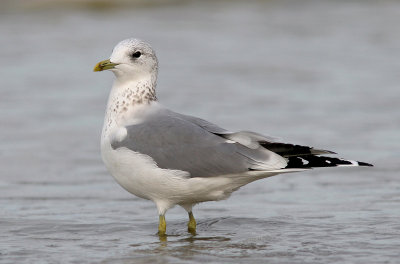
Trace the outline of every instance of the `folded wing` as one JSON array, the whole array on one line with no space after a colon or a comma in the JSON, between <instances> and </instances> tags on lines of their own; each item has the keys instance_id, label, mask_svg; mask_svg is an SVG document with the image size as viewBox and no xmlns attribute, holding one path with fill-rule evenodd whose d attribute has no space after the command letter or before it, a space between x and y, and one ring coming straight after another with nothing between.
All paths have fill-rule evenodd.
<instances>
[{"instance_id":1,"label":"folded wing","mask_svg":"<svg viewBox=\"0 0 400 264\"><path fill-rule=\"evenodd\" d=\"M238 174L253 170L261 170L265 171L281 169L287 167L287 160L283 157L261 146L249 148L248 146L232 140L224 136L232 134L225 130L204 120L178 114L174 112L164 109L146 117L141 123L126 127L127 133L126 137L121 140L114 140L111 144L114 149L125 147L133 151L150 156L156 163L158 167L166 169L180 170L189 172L191 177L210 177L227 174Z\"/></svg>"}]
</instances>

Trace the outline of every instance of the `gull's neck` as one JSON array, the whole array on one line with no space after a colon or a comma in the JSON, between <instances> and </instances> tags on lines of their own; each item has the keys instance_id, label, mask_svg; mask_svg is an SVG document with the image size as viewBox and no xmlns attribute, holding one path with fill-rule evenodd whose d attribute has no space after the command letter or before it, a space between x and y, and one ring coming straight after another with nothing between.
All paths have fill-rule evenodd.
<instances>
[{"instance_id":1,"label":"gull's neck","mask_svg":"<svg viewBox=\"0 0 400 264\"><path fill-rule=\"evenodd\" d=\"M109 96L103 128L103 137L113 128L126 124L130 119L134 118L134 110L145 106L157 101L155 90L156 86L156 77L151 75L139 78L129 79L117 78L114 83Z\"/></svg>"}]
</instances>

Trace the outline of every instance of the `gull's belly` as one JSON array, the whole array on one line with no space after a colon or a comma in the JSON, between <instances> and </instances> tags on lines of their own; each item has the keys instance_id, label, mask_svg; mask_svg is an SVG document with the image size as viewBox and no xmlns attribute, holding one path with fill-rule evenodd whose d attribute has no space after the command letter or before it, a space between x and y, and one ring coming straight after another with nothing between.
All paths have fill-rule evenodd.
<instances>
[{"instance_id":1,"label":"gull's belly","mask_svg":"<svg viewBox=\"0 0 400 264\"><path fill-rule=\"evenodd\" d=\"M202 178L201 177L191 178L187 172L176 170L160 169L156 164L149 156L138 153L125 148L112 149L111 144L103 144L101 149L103 161L110 172L119 184L130 193L142 198L151 200L157 203L161 202L166 203L168 207L178 204L193 204L206 201L219 200L228 198L233 191L251 181L251 177L238 177L226 176Z\"/></svg>"}]
</instances>

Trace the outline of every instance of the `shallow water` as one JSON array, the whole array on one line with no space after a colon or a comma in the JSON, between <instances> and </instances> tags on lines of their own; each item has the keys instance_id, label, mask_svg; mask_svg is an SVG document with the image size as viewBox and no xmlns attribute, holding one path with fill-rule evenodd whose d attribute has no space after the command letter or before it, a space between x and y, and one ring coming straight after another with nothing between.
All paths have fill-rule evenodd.
<instances>
[{"instance_id":1,"label":"shallow water","mask_svg":"<svg viewBox=\"0 0 400 264\"><path fill-rule=\"evenodd\" d=\"M400 33L397 29L400 22L400 3L396 1L338 1L196 2L94 10L77 6L60 9L44 5L39 8L0 9L0 55L2 59L0 100L0 263L323 263L330 262L353 263L398 263L400 256L400 185L399 181L400 77ZM160 241L156 233L158 217L154 204L130 195L117 185L105 169L100 157L99 140L106 100L112 81L111 73L92 73L93 64L108 57L112 48L118 41L131 36L147 39L156 50L160 61L158 97L163 104L177 111L202 117L229 129L253 130L299 143L337 151L340 156L373 163L375 168L347 168L318 170L269 178L242 188L225 201L199 204L194 211L198 224L198 236L186 233L186 213L178 207L167 212L167 241Z\"/></svg>"}]
</instances>

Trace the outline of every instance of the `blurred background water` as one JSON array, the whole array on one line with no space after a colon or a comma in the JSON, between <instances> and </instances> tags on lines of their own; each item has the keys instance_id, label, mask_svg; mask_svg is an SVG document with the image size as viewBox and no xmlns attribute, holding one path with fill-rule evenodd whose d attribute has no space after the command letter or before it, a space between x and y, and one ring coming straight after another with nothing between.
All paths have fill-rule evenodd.
<instances>
[{"instance_id":1,"label":"blurred background water","mask_svg":"<svg viewBox=\"0 0 400 264\"><path fill-rule=\"evenodd\" d=\"M0 2L0 56L1 60L0 121L0 263L333 263L400 263L400 188L399 177L400 135L400 61L400 2L392 0L272 1L49 1L6 1ZM130 37L138 37L150 42L157 52L160 63L158 98L164 105L177 111L205 118L231 130L244 129L279 137L288 141L336 151L342 157L374 163L375 168L347 168L314 170L309 172L278 176L253 183L235 192L229 200L198 205L194 212L198 222L198 236L186 234L186 213L178 207L167 213L167 241L162 241L155 235L158 218L154 204L131 195L116 184L101 162L99 141L106 101L113 78L111 73L92 73L94 64L108 57L117 41Z\"/></svg>"}]
</instances>

